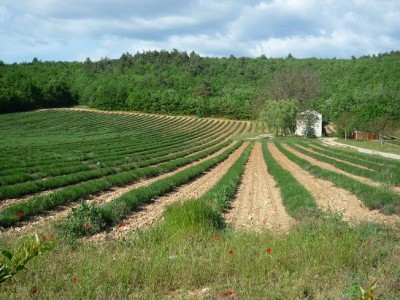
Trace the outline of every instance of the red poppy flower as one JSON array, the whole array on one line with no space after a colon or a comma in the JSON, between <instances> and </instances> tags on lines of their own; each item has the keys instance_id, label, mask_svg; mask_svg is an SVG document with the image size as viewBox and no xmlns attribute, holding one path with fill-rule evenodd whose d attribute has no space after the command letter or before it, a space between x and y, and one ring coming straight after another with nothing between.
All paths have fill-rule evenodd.
<instances>
[{"instance_id":1,"label":"red poppy flower","mask_svg":"<svg viewBox=\"0 0 400 300\"><path fill-rule=\"evenodd\" d=\"M217 235L215 235L214 238L214 240L219 240L219 236Z\"/></svg>"},{"instance_id":2,"label":"red poppy flower","mask_svg":"<svg viewBox=\"0 0 400 300\"><path fill-rule=\"evenodd\" d=\"M47 238L45 235L42 235L42 239L44 242Z\"/></svg>"},{"instance_id":3,"label":"red poppy flower","mask_svg":"<svg viewBox=\"0 0 400 300\"><path fill-rule=\"evenodd\" d=\"M233 250L231 249L229 249L228 252L230 255L233 255Z\"/></svg>"},{"instance_id":4,"label":"red poppy flower","mask_svg":"<svg viewBox=\"0 0 400 300\"><path fill-rule=\"evenodd\" d=\"M231 296L235 295L235 292L231 290L229 290L226 292L227 296Z\"/></svg>"},{"instance_id":5,"label":"red poppy flower","mask_svg":"<svg viewBox=\"0 0 400 300\"><path fill-rule=\"evenodd\" d=\"M263 219L262 223L265 224L266 224L267 220L265 219Z\"/></svg>"},{"instance_id":6,"label":"red poppy flower","mask_svg":"<svg viewBox=\"0 0 400 300\"><path fill-rule=\"evenodd\" d=\"M50 234L49 236L50 238L54 238L56 236L54 234Z\"/></svg>"},{"instance_id":7,"label":"red poppy flower","mask_svg":"<svg viewBox=\"0 0 400 300\"><path fill-rule=\"evenodd\" d=\"M75 282L77 282L77 278L78 280L77 275L73 275L72 280Z\"/></svg>"},{"instance_id":8,"label":"red poppy flower","mask_svg":"<svg viewBox=\"0 0 400 300\"><path fill-rule=\"evenodd\" d=\"M22 217L24 214L21 212L20 211L17 215L18 217Z\"/></svg>"},{"instance_id":9,"label":"red poppy flower","mask_svg":"<svg viewBox=\"0 0 400 300\"><path fill-rule=\"evenodd\" d=\"M119 223L119 227L123 227L127 225L124 223Z\"/></svg>"},{"instance_id":10,"label":"red poppy flower","mask_svg":"<svg viewBox=\"0 0 400 300\"><path fill-rule=\"evenodd\" d=\"M85 227L85 228L89 226L89 224L87 223L85 223L84 222L83 227Z\"/></svg>"},{"instance_id":11,"label":"red poppy flower","mask_svg":"<svg viewBox=\"0 0 400 300\"><path fill-rule=\"evenodd\" d=\"M267 248L266 252L269 254L273 253L272 252L272 248Z\"/></svg>"},{"instance_id":12,"label":"red poppy flower","mask_svg":"<svg viewBox=\"0 0 400 300\"><path fill-rule=\"evenodd\" d=\"M32 287L30 291L31 295L32 296L36 296L38 291L37 292L37 288L36 287Z\"/></svg>"}]
</instances>

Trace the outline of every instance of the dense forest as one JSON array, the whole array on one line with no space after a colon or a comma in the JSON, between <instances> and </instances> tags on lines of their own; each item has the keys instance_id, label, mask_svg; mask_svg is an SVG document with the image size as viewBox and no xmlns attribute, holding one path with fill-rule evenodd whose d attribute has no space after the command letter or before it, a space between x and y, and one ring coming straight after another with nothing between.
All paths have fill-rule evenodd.
<instances>
[{"instance_id":1,"label":"dense forest","mask_svg":"<svg viewBox=\"0 0 400 300\"><path fill-rule=\"evenodd\" d=\"M309 102L310 106L323 114L326 121L335 121L346 112L356 115L365 121L384 116L394 120L400 120L400 51L348 59L296 59L289 54L287 58L268 58L264 56L256 58L234 57L218 58L202 57L194 52L190 53L175 51L152 51L133 54L125 53L118 59L105 58L95 62L88 59L84 62L42 62L35 57L32 62L7 64L0 61L0 112L5 113L39 108L68 106L80 104L101 109L114 110L130 110L154 113L185 114L204 116L219 116L237 119L253 119L260 113L264 102L270 98L280 81L279 76L290 70L295 70L293 78L289 78L288 86L296 86L296 72L307 70L318 83L318 91ZM303 85L310 85L306 81Z\"/></svg>"}]
</instances>

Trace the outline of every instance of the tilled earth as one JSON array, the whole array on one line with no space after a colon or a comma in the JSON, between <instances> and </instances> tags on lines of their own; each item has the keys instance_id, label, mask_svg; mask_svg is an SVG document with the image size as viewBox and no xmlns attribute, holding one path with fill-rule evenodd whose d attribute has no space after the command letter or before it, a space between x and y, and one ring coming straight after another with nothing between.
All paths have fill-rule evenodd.
<instances>
[{"instance_id":1,"label":"tilled earth","mask_svg":"<svg viewBox=\"0 0 400 300\"><path fill-rule=\"evenodd\" d=\"M356 196L345 190L335 186L329 181L317 178L316 178L283 155L273 144L268 144L268 147L275 159L287 170L295 177L297 181L305 187L311 194L319 207L326 211L332 211L338 213L342 213L344 220L351 224L357 224L363 222L371 221L389 225L394 225L400 222L400 216L395 215L387 216L375 210L369 210Z\"/></svg>"},{"instance_id":2,"label":"tilled earth","mask_svg":"<svg viewBox=\"0 0 400 300\"><path fill-rule=\"evenodd\" d=\"M232 202L231 207L225 215L225 219L227 223L238 229L257 230L268 229L281 232L287 232L294 221L286 212L281 199L280 191L272 176L268 174L266 165L264 162L261 143L256 143L251 154L244 173L242 182L238 190L237 196Z\"/></svg>"}]
</instances>

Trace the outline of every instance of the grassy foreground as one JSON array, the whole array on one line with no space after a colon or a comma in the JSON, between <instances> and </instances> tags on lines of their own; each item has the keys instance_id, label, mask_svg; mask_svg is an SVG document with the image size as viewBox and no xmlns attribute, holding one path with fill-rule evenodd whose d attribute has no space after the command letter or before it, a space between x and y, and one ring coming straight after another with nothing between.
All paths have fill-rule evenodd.
<instances>
[{"instance_id":1,"label":"grassy foreground","mask_svg":"<svg viewBox=\"0 0 400 300\"><path fill-rule=\"evenodd\" d=\"M205 201L194 200L172 206L166 211L164 222L146 231L135 233L120 241L110 240L101 244L84 243L69 241L53 228L49 228L47 234L55 232L57 243L54 250L33 259L26 270L19 273L12 279L0 285L0 299L27 299L33 296L42 299L130 299L178 298L191 299L205 298L278 299L359 299L359 286L367 287L374 279L379 279L378 286L374 294L377 299L400 299L400 229L389 229L370 223L351 228L336 217L310 212L298 218L298 222L288 234L280 236L267 231L260 233L236 232L223 226L219 214ZM1 239L0 248L9 248L17 241L9 239ZM183 218L185 219L184 226L175 226Z\"/></svg>"}]
</instances>

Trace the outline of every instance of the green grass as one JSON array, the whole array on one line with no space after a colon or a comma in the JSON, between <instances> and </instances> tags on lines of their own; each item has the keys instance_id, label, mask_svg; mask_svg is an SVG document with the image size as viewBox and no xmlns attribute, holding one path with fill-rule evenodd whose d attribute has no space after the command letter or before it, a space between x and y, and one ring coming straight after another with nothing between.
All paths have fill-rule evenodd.
<instances>
[{"instance_id":1,"label":"green grass","mask_svg":"<svg viewBox=\"0 0 400 300\"><path fill-rule=\"evenodd\" d=\"M371 161L358 159L353 153L349 155L342 155L335 149L331 149L327 151L313 145L312 143L300 142L299 144L318 153L315 153L299 147L294 143L289 143L293 148L302 153L321 161L332 165L348 173L367 178L369 178L375 181L393 185L400 182L400 161L398 162L392 159L386 159L385 164L377 164ZM362 169L356 166L363 166L371 170ZM334 158L340 159L341 161L334 160Z\"/></svg>"},{"instance_id":2,"label":"green grass","mask_svg":"<svg viewBox=\"0 0 400 300\"><path fill-rule=\"evenodd\" d=\"M390 143L386 143L382 146L381 146L379 141L377 140L367 140L369 141L363 140L350 140L338 139L337 142L345 144L362 148L372 150L384 152L397 154L400 155L400 148L392 145Z\"/></svg>"},{"instance_id":3,"label":"green grass","mask_svg":"<svg viewBox=\"0 0 400 300\"><path fill-rule=\"evenodd\" d=\"M374 169L378 168L378 170L383 170L376 165L384 165L383 167L387 168L392 169L392 167L396 168L400 167L400 161L380 156L363 153L347 148L338 147L334 146L328 146L322 143L316 142L317 148L321 148L325 151L329 152L329 155L333 155L331 154L334 153L339 155L345 157L345 160L349 160L355 159L354 162L358 164L357 160L362 161L360 164L365 166L365 163L369 163L369 167Z\"/></svg>"},{"instance_id":4,"label":"green grass","mask_svg":"<svg viewBox=\"0 0 400 300\"><path fill-rule=\"evenodd\" d=\"M398 246L400 242L400 227L390 228L371 223L350 227L336 215L330 215L319 211L311 197L271 156L263 144L264 158L270 173L280 186L286 209L298 219L289 232L281 235L270 231L254 232L237 232L225 225L221 214L235 194L251 150L249 146L217 184L204 197L168 207L163 219L157 226L130 234L118 241L107 236L105 242L98 244L88 243L73 239L61 229L59 222L47 225L38 236L55 234L57 242L53 251L44 253L28 262L27 269L21 271L12 279L0 285L0 299L167 299L228 299L231 292L235 294L230 298L239 299L359 299L359 286L367 287L375 278L380 279L374 296L378 299L399 299L400 258ZM61 125L55 125L54 118L57 114L42 112L39 117L34 113L14 114L0 117L9 122L5 129L11 131L13 122L17 122L14 133L7 140L9 144L0 145L1 153L14 153L17 165L29 164L29 159L20 157L24 151L35 156L40 164L46 161L40 149L49 154L47 158L74 161L78 157L84 156L89 158L93 150L97 156L113 151L113 145L117 145L115 156L122 155L125 141L128 148L141 146L156 147L158 143L141 144L140 140L146 136L146 128L152 128L153 135L151 139L170 134L171 139L179 137L170 131L157 132L157 121L167 126L170 122L162 117L140 118L141 127L129 126L132 136L125 132L120 136L115 132L129 125L127 116L86 114L92 118L81 129L78 125L82 118L81 114L59 114ZM201 166L189 169L145 189L133 191L117 200L134 211L140 201L146 202L160 192L168 191L200 174L218 162L209 160ZM92 187L81 186L63 195L64 199L76 198L79 193L94 193L109 186L135 179L137 174L130 178L126 173L121 177L113 174L110 182L95 180L96 185ZM18 242L18 237L3 235L0 240L0 251L13 248ZM33 124L31 135L25 140L13 140L23 133L29 124ZM72 135L57 138L52 142L52 135L64 130L66 125ZM332 174L322 172L301 161L296 160L309 170L331 178ZM113 126L111 132L100 123L106 121ZM48 137L42 129L50 124ZM24 145L24 150L18 150L17 141ZM47 200L51 202L58 200L55 194ZM36 205L47 205L45 201L38 201ZM84 142L79 142L87 135L92 135ZM200 156L212 151L208 147ZM182 158L181 163L188 162L190 158ZM98 215L97 206L91 213ZM24 159L23 163L17 163L19 158ZM177 162L171 162L170 168Z\"/></svg>"},{"instance_id":5,"label":"green grass","mask_svg":"<svg viewBox=\"0 0 400 300\"><path fill-rule=\"evenodd\" d=\"M339 161L332 158L321 155L300 147L294 143L290 143L289 146L295 150L319 161L333 166L336 168L351 174L362 177L371 179L375 181L386 182L388 181L386 179L384 175L376 172L377 171L360 168L357 166L351 165L346 162Z\"/></svg>"},{"instance_id":6,"label":"green grass","mask_svg":"<svg viewBox=\"0 0 400 300\"><path fill-rule=\"evenodd\" d=\"M110 240L100 244L83 243L71 244L57 231L58 244L52 253L46 253L32 260L28 265L28 269L17 274L14 279L0 286L0 293L4 299L28 299L34 289L40 299L132 299L163 299L169 297L177 299L225 298L229 291L235 292L234 298L245 299L358 299L360 286L366 287L375 278L380 279L375 293L376 299L398 299L400 295L398 280L400 273L400 257L398 253L399 229L389 229L373 224L365 224L355 227L350 227L332 216L311 214L299 221L287 235L279 236L267 231L259 233L239 232L220 228L218 216L207 203L196 200L187 203L184 209L180 206L171 207L165 216L165 222L156 227L133 234L120 241ZM5 238L0 245L9 248L14 241ZM266 253L268 248L272 250L271 254Z\"/></svg>"},{"instance_id":7,"label":"green grass","mask_svg":"<svg viewBox=\"0 0 400 300\"><path fill-rule=\"evenodd\" d=\"M385 213L400 213L400 195L388 189L381 187L373 187L342 174L326 170L315 165L310 164L309 162L295 155L282 147L282 145L278 142L275 143L279 150L291 160L316 177L328 180L338 187L346 189L361 199L367 207L371 209L379 209Z\"/></svg>"},{"instance_id":8,"label":"green grass","mask_svg":"<svg viewBox=\"0 0 400 300\"><path fill-rule=\"evenodd\" d=\"M387 140L386 142L392 145L396 145L394 146L400 147L400 140L398 139L393 139L391 140Z\"/></svg>"}]
</instances>

